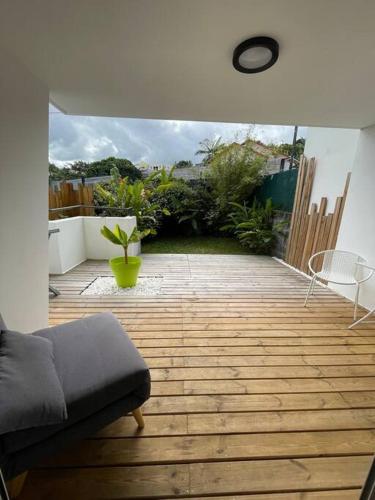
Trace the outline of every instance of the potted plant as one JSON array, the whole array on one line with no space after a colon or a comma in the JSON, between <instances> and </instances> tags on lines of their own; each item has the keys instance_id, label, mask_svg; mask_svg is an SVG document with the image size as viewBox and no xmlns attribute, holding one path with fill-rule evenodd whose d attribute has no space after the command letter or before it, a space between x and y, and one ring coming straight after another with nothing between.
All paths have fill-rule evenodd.
<instances>
[{"instance_id":1,"label":"potted plant","mask_svg":"<svg viewBox=\"0 0 375 500\"><path fill-rule=\"evenodd\" d=\"M131 243L136 243L149 234L150 230L140 231L135 227L130 235L130 236L116 224L114 230L112 231L106 226L102 226L101 233L103 236L114 244L122 246L124 251L124 256L117 257L109 259L109 263L116 280L118 286L122 288L132 287L136 285L139 271L141 266L142 260L139 256L128 256L128 248Z\"/></svg>"}]
</instances>

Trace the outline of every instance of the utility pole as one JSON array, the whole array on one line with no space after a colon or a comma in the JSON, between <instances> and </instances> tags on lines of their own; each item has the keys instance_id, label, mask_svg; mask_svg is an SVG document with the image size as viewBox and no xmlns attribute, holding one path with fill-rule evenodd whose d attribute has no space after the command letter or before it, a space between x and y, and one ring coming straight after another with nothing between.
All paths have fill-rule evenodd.
<instances>
[{"instance_id":1,"label":"utility pole","mask_svg":"<svg viewBox=\"0 0 375 500\"><path fill-rule=\"evenodd\" d=\"M296 154L296 143L298 130L298 126L295 126L294 129L293 142L292 147L292 151L290 159L290 169L292 169Z\"/></svg>"}]
</instances>

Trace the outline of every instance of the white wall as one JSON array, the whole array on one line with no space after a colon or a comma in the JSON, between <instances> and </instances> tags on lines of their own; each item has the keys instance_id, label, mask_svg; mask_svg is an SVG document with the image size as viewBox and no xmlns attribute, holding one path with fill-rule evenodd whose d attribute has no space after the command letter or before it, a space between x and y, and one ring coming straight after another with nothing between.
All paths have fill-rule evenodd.
<instances>
[{"instance_id":1,"label":"white wall","mask_svg":"<svg viewBox=\"0 0 375 500\"><path fill-rule=\"evenodd\" d=\"M101 227L105 225L112 229L117 224L130 235L136 224L136 217L83 217L79 216L49 222L50 229L57 228L61 231L51 235L49 243L49 272L52 274L63 274L87 259L96 259L101 260L123 255L123 251L121 247L114 245L103 237L100 232ZM129 256L138 255L140 252L140 243L129 245Z\"/></svg>"},{"instance_id":2,"label":"white wall","mask_svg":"<svg viewBox=\"0 0 375 500\"><path fill-rule=\"evenodd\" d=\"M0 310L9 328L27 331L46 326L48 321L48 133L48 89L34 77L10 55L0 49L0 237Z\"/></svg>"},{"instance_id":3,"label":"white wall","mask_svg":"<svg viewBox=\"0 0 375 500\"><path fill-rule=\"evenodd\" d=\"M327 213L334 211L336 197L342 195L346 179L347 173L353 170L354 157L360 131L355 129L344 129L322 128L311 127L308 130L305 151L306 158L315 157L317 161L316 172L311 198L311 202L319 204L322 197L328 197Z\"/></svg>"},{"instance_id":4,"label":"white wall","mask_svg":"<svg viewBox=\"0 0 375 500\"><path fill-rule=\"evenodd\" d=\"M337 241L336 248L354 252L366 258L370 264L375 265L375 126L360 130L309 128L305 151L307 157L315 156L317 160L317 168L312 195L312 202L319 202L321 196L327 196L329 200L329 210L333 209L336 196L342 194L346 176L348 171L352 172L350 184ZM375 277L361 287L360 303L367 308L375 307ZM353 301L355 290L352 286L340 286L331 284L332 288Z\"/></svg>"},{"instance_id":5,"label":"white wall","mask_svg":"<svg viewBox=\"0 0 375 500\"><path fill-rule=\"evenodd\" d=\"M84 233L83 217L73 217L71 218L63 219L49 222L49 229L59 229L59 233L51 234L49 242L49 272L53 274L62 274L86 260L86 253Z\"/></svg>"},{"instance_id":6,"label":"white wall","mask_svg":"<svg viewBox=\"0 0 375 500\"><path fill-rule=\"evenodd\" d=\"M370 264L375 266L375 125L360 131L350 185L337 242L336 248L355 252L367 259ZM360 303L369 309L375 307L375 277L363 285L361 290ZM354 290L350 287L336 287L338 291L352 300L354 297Z\"/></svg>"}]
</instances>

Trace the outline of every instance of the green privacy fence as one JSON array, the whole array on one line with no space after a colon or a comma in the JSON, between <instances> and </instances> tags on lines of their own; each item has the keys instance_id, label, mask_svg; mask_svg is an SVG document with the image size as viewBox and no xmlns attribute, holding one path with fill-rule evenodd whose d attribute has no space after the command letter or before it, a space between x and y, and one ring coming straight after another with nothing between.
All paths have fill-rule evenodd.
<instances>
[{"instance_id":1,"label":"green privacy fence","mask_svg":"<svg viewBox=\"0 0 375 500\"><path fill-rule=\"evenodd\" d=\"M254 195L257 199L259 201L263 203L270 197L276 209L288 212L292 212L295 192L298 174L298 169L293 169L269 175L265 177L263 184L254 190Z\"/></svg>"}]
</instances>

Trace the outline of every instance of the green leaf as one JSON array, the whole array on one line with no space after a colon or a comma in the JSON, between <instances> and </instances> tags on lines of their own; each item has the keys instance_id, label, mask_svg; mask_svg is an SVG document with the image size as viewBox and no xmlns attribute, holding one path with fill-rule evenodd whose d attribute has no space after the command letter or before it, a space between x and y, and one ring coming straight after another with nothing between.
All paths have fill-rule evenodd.
<instances>
[{"instance_id":1,"label":"green leaf","mask_svg":"<svg viewBox=\"0 0 375 500\"><path fill-rule=\"evenodd\" d=\"M115 227L114 233L119 239L124 247L127 247L129 243L127 234L124 230L123 231L117 223Z\"/></svg>"},{"instance_id":2,"label":"green leaf","mask_svg":"<svg viewBox=\"0 0 375 500\"><path fill-rule=\"evenodd\" d=\"M106 226L103 226L100 231L101 231L101 234L107 239L113 243L117 245L122 245L122 243L118 237Z\"/></svg>"},{"instance_id":3,"label":"green leaf","mask_svg":"<svg viewBox=\"0 0 375 500\"><path fill-rule=\"evenodd\" d=\"M181 216L178 221L178 223L182 223L183 222L191 219L191 215L184 215L186 216Z\"/></svg>"}]
</instances>

